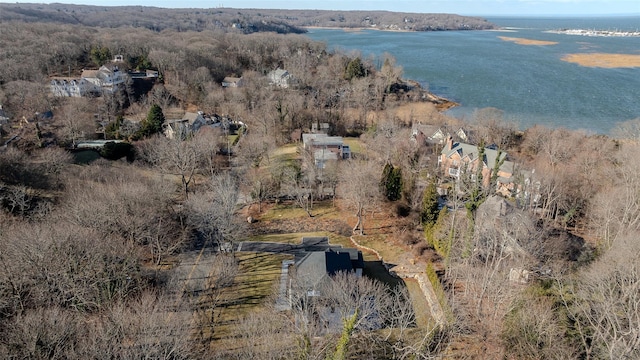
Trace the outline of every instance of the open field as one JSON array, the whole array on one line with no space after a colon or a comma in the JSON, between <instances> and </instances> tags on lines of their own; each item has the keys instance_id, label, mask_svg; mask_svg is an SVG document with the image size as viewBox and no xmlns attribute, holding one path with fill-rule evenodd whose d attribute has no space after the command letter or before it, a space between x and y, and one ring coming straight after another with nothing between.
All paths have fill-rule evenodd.
<instances>
[{"instance_id":1,"label":"open field","mask_svg":"<svg viewBox=\"0 0 640 360\"><path fill-rule=\"evenodd\" d=\"M619 54L597 53L590 53L586 54L567 54L561 60L587 67L612 68L629 68L640 67L640 55L628 54Z\"/></svg>"}]
</instances>

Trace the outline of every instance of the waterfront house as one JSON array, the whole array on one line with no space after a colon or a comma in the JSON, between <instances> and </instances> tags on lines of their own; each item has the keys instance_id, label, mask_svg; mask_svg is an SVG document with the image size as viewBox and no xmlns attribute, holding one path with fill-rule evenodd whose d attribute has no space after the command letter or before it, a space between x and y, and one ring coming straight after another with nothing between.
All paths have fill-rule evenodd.
<instances>
[{"instance_id":1,"label":"waterfront house","mask_svg":"<svg viewBox=\"0 0 640 360\"><path fill-rule=\"evenodd\" d=\"M506 160L507 153L488 147L483 148L483 157L481 159L479 146L460 142L454 142L453 138L449 135L438 159L438 164L444 176L454 178L457 182L464 174L468 174L473 182L479 169L482 175L482 183L484 187L495 186L498 191L503 188L514 189L514 183L515 163ZM497 184L490 184L492 175L496 175L497 180ZM497 174L494 173L497 166Z\"/></svg>"},{"instance_id":2,"label":"waterfront house","mask_svg":"<svg viewBox=\"0 0 640 360\"><path fill-rule=\"evenodd\" d=\"M414 123L412 127L412 133L411 137L413 141L416 141L419 145L430 144L441 144L445 141L446 136L442 128L436 125Z\"/></svg>"}]
</instances>

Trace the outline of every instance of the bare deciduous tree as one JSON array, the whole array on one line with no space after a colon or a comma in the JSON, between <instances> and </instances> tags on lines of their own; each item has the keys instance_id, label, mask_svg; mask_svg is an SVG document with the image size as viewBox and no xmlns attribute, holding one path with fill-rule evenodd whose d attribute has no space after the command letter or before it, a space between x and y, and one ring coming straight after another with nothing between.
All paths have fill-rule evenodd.
<instances>
[{"instance_id":1,"label":"bare deciduous tree","mask_svg":"<svg viewBox=\"0 0 640 360\"><path fill-rule=\"evenodd\" d=\"M578 321L582 321L590 330L590 342L584 343L593 346L594 357L614 359L635 358L640 357L640 292L640 244L637 240L637 232L632 232L618 239L613 243L611 248L582 275L575 289L577 297L577 304L574 309Z\"/></svg>"},{"instance_id":2,"label":"bare deciduous tree","mask_svg":"<svg viewBox=\"0 0 640 360\"><path fill-rule=\"evenodd\" d=\"M153 166L156 167L166 174L177 175L180 179L185 196L188 197L190 186L196 174L198 169L202 167L205 162L205 146L210 143L203 141L198 141L197 135L195 138L183 140L181 136L175 136L171 139L160 136L156 136L151 139L146 141L141 147L141 155L144 160Z\"/></svg>"},{"instance_id":3,"label":"bare deciduous tree","mask_svg":"<svg viewBox=\"0 0 640 360\"><path fill-rule=\"evenodd\" d=\"M220 250L229 251L233 251L235 241L241 237L247 224L237 215L239 197L240 195L238 185L232 175L228 174L217 175L212 177L210 185L210 190L201 196L189 198L186 203L188 211L188 220L192 228L197 230L199 234L203 237L205 241L211 241Z\"/></svg>"},{"instance_id":4,"label":"bare deciduous tree","mask_svg":"<svg viewBox=\"0 0 640 360\"><path fill-rule=\"evenodd\" d=\"M379 179L382 172L374 162L361 160L352 160L347 167L351 171L343 171L338 189L340 197L344 199L349 207L354 211L357 221L353 229L354 234L357 230L361 236L364 234L364 219L366 210L374 210L380 200L379 185Z\"/></svg>"}]
</instances>

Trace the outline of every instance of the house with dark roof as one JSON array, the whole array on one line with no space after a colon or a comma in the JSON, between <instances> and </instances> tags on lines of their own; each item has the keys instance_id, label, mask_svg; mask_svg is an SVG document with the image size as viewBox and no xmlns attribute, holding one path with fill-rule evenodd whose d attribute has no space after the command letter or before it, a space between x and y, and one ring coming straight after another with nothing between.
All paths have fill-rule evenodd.
<instances>
[{"instance_id":1,"label":"house with dark roof","mask_svg":"<svg viewBox=\"0 0 640 360\"><path fill-rule=\"evenodd\" d=\"M296 321L313 322L324 332L331 333L339 333L342 329L345 317L354 315L354 309L338 301L336 290L345 285L349 287L348 283L336 286L335 277L345 273L355 274L356 277L361 277L364 266L362 253L356 249L332 246L322 251L313 251L307 252L289 268L289 286L288 293L289 307L305 310L297 315ZM374 308L375 299L371 298L369 303L359 304L369 310L363 312L371 328L378 328L382 325ZM349 281L349 277L337 281Z\"/></svg>"},{"instance_id":2,"label":"house with dark roof","mask_svg":"<svg viewBox=\"0 0 640 360\"><path fill-rule=\"evenodd\" d=\"M339 273L353 273L357 276L362 276L364 267L364 262L362 252L354 248L344 248L336 246L332 246L319 251L307 251L296 261L290 274L294 280L290 282L290 298L292 298L291 292L295 292L299 294L293 298L298 298L300 293L306 294L307 297L322 297L322 290L333 277ZM303 239L303 244L310 241L310 239Z\"/></svg>"}]
</instances>

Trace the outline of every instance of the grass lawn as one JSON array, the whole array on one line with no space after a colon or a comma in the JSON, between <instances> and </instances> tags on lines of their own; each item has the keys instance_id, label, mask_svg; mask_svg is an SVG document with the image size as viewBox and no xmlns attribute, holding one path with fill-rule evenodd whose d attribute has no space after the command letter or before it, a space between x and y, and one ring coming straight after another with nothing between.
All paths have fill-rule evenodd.
<instances>
[{"instance_id":1,"label":"grass lawn","mask_svg":"<svg viewBox=\"0 0 640 360\"><path fill-rule=\"evenodd\" d=\"M434 322L430 314L430 308L428 303L421 290L417 280L413 279L405 279L405 283L409 292L413 306L416 317L417 326L423 328L429 328L433 326Z\"/></svg>"},{"instance_id":2,"label":"grass lawn","mask_svg":"<svg viewBox=\"0 0 640 360\"><path fill-rule=\"evenodd\" d=\"M224 339L232 339L237 336L238 322L244 316L266 305L270 305L274 298L281 272L282 260L292 260L293 256L289 255L247 252L236 252L239 264L239 272L232 286L226 290L224 300L218 310L217 324L213 338L217 340Z\"/></svg>"},{"instance_id":3,"label":"grass lawn","mask_svg":"<svg viewBox=\"0 0 640 360\"><path fill-rule=\"evenodd\" d=\"M259 241L280 243L293 244L300 244L303 237L329 237L329 244L341 245L347 247L351 247L352 245L348 237L337 235L333 233L325 231L320 232L309 232L297 233L275 234L259 235L246 238L247 241Z\"/></svg>"},{"instance_id":4,"label":"grass lawn","mask_svg":"<svg viewBox=\"0 0 640 360\"><path fill-rule=\"evenodd\" d=\"M352 153L363 153L363 146L361 140L358 138L351 138L345 137L344 139L343 137L344 143L344 144L349 145L350 149Z\"/></svg>"},{"instance_id":5,"label":"grass lawn","mask_svg":"<svg viewBox=\"0 0 640 360\"><path fill-rule=\"evenodd\" d=\"M391 243L386 240L386 236L382 234L371 234L373 235L358 236L354 235L354 240L360 244L367 247L372 248L379 252L383 258L385 262L393 264L398 264L401 255L406 252L406 250ZM366 227L365 230L366 233Z\"/></svg>"},{"instance_id":6,"label":"grass lawn","mask_svg":"<svg viewBox=\"0 0 640 360\"><path fill-rule=\"evenodd\" d=\"M286 202L275 205L267 211L260 215L259 215L258 219L263 221L274 220L290 219L303 218L307 219L309 218L307 214L302 208L291 202ZM342 215L338 208L334 207L331 200L320 201L314 202L311 212L314 218L328 218L339 219Z\"/></svg>"},{"instance_id":7,"label":"grass lawn","mask_svg":"<svg viewBox=\"0 0 640 360\"><path fill-rule=\"evenodd\" d=\"M283 161L292 160L298 158L298 144L287 144L276 149L269 155L272 160L279 161Z\"/></svg>"}]
</instances>

